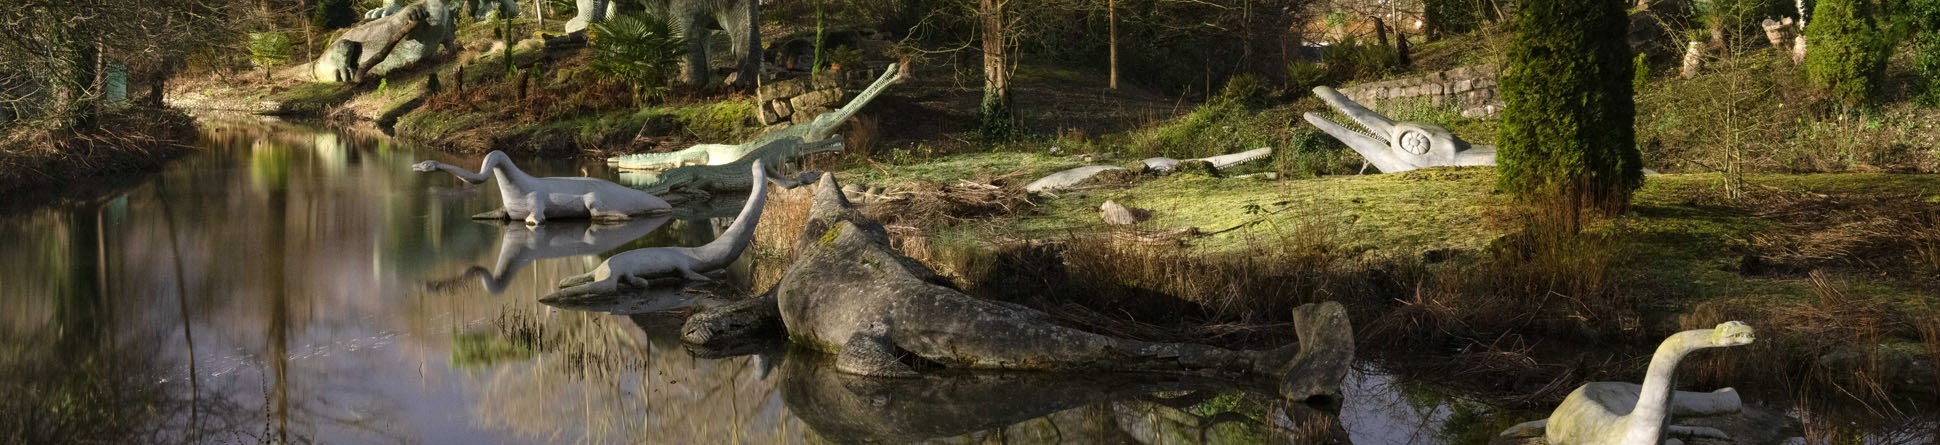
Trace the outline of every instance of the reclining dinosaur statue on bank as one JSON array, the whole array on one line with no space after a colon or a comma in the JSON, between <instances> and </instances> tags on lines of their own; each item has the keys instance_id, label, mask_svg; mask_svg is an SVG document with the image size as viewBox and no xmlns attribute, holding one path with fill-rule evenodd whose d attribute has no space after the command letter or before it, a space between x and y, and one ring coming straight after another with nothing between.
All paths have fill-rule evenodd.
<instances>
[{"instance_id":1,"label":"reclining dinosaur statue on bank","mask_svg":"<svg viewBox=\"0 0 1940 445\"><path fill-rule=\"evenodd\" d=\"M820 142L834 138L836 129L890 86L903 78L903 68L892 63L875 82L840 109L819 115L809 122L765 133L748 142L736 145L718 144L700 144L686 149L663 153L641 153L608 158L609 164L625 170L654 170L691 165L714 166L729 164L743 159L760 150L767 150L772 165L817 152L840 150L840 146L814 145ZM773 142L797 141L795 146L784 145L768 147Z\"/></svg>"},{"instance_id":2,"label":"reclining dinosaur statue on bank","mask_svg":"<svg viewBox=\"0 0 1940 445\"><path fill-rule=\"evenodd\" d=\"M384 17L357 25L329 44L313 65L312 72L316 79L323 82L360 82L368 76L381 76L393 70L413 65L437 54L440 48L456 52L455 36L456 24L444 0L426 0L407 6L400 7Z\"/></svg>"},{"instance_id":3,"label":"reclining dinosaur statue on bank","mask_svg":"<svg viewBox=\"0 0 1940 445\"><path fill-rule=\"evenodd\" d=\"M549 300L558 300L588 294L606 294L620 291L620 285L626 285L638 289L651 289L653 279L677 278L689 281L710 281L703 273L725 268L735 260L751 243L765 203L767 187L764 164L757 159L749 168L754 179L749 197L741 212L724 232L713 241L698 247L655 247L632 250L610 257L591 272L564 279L559 284L560 290L545 298Z\"/></svg>"},{"instance_id":4,"label":"reclining dinosaur statue on bank","mask_svg":"<svg viewBox=\"0 0 1940 445\"><path fill-rule=\"evenodd\" d=\"M775 286L776 306L790 341L835 355L834 369L847 373L884 377L916 377L918 369L933 367L1004 370L1149 372L1223 377L1264 382L1288 400L1327 403L1340 400L1339 386L1354 355L1352 330L1341 304L1328 302L1304 305L1292 311L1299 344L1266 351L1242 351L1195 344L1149 342L1117 338L1064 326L1048 314L1014 304L972 297L948 286L948 281L921 264L890 249L886 230L851 207L832 175L823 175L817 185L805 230L795 246L799 256Z\"/></svg>"},{"instance_id":5,"label":"reclining dinosaur statue on bank","mask_svg":"<svg viewBox=\"0 0 1940 445\"><path fill-rule=\"evenodd\" d=\"M445 171L470 184L478 184L490 179L488 172L497 177L505 209L473 215L475 219L523 220L528 225L538 225L548 219L577 219L588 218L598 221L620 221L639 216L660 215L670 213L671 205L652 194L595 178L583 177L533 177L518 169L502 151L487 153L478 173L437 161L424 161L414 165L413 170L420 172Z\"/></svg>"},{"instance_id":6,"label":"reclining dinosaur statue on bank","mask_svg":"<svg viewBox=\"0 0 1940 445\"><path fill-rule=\"evenodd\" d=\"M1156 173L1162 175L1171 173L1179 169L1182 164L1204 162L1214 170L1222 170L1248 162L1269 157L1273 151L1271 147L1263 147L1257 149L1223 155L1183 160L1166 157L1147 158L1131 165L1131 168L1108 165L1091 165L1076 167L1051 174L1025 185L1026 192L1037 193L1050 193L1074 187L1093 177L1108 171L1132 170Z\"/></svg>"},{"instance_id":7,"label":"reclining dinosaur statue on bank","mask_svg":"<svg viewBox=\"0 0 1940 445\"><path fill-rule=\"evenodd\" d=\"M446 288L458 281L473 277L491 294L500 294L526 265L541 259L600 254L645 236L664 225L670 218L664 216L644 219L634 219L615 224L607 224L588 222L559 222L538 226L529 226L509 221L484 221L501 227L499 256L492 269L474 265L458 277L428 284L427 288Z\"/></svg>"},{"instance_id":8,"label":"reclining dinosaur statue on bank","mask_svg":"<svg viewBox=\"0 0 1940 445\"><path fill-rule=\"evenodd\" d=\"M1730 440L1724 433L1716 428L1671 425L1673 417L1710 417L1740 413L1743 404L1734 390L1727 388L1712 393L1674 391L1675 368L1686 355L1701 349L1738 346L1752 343L1755 339L1753 328L1742 322L1733 321L1720 324L1711 329L1688 330L1669 336L1655 351L1642 385L1620 382L1593 382L1582 385L1570 393L1549 418L1517 425L1501 433L1506 438L1541 436L1548 445L1658 445L1673 437Z\"/></svg>"},{"instance_id":9,"label":"reclining dinosaur statue on bank","mask_svg":"<svg viewBox=\"0 0 1940 445\"><path fill-rule=\"evenodd\" d=\"M1475 145L1461 139L1443 127L1421 122L1395 122L1387 117L1366 108L1327 86L1318 86L1313 89L1315 95L1371 133L1354 130L1311 112L1303 114L1303 118L1312 125L1334 137L1361 155L1370 164L1383 173L1393 173L1431 167L1454 166L1495 166L1495 148L1490 145Z\"/></svg>"}]
</instances>

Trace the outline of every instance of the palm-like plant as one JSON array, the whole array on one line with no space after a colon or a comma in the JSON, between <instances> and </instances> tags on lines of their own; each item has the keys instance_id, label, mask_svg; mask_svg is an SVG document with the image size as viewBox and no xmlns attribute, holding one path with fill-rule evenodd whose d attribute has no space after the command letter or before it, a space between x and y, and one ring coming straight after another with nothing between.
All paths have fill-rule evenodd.
<instances>
[{"instance_id":1,"label":"palm-like plant","mask_svg":"<svg viewBox=\"0 0 1940 445\"><path fill-rule=\"evenodd\" d=\"M596 71L616 77L632 85L636 99L657 97L665 93L678 70L678 65L685 48L685 38L667 20L650 16L628 15L615 17L590 25L587 33L592 53L592 66Z\"/></svg>"}]
</instances>

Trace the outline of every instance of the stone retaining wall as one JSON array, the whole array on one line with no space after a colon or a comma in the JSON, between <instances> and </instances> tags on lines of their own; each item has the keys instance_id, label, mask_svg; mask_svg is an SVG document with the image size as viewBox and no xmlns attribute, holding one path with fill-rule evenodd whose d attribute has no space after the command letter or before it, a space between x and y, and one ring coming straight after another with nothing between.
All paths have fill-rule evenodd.
<instances>
[{"instance_id":1,"label":"stone retaining wall","mask_svg":"<svg viewBox=\"0 0 1940 445\"><path fill-rule=\"evenodd\" d=\"M824 71L816 75L767 81L757 89L757 120L764 126L776 127L791 124L800 124L811 120L816 116L842 106L850 96L847 90L865 87L879 76L888 64L865 63L864 66L833 71Z\"/></svg>"},{"instance_id":2,"label":"stone retaining wall","mask_svg":"<svg viewBox=\"0 0 1940 445\"><path fill-rule=\"evenodd\" d=\"M1475 118L1492 116L1503 107L1497 91L1497 78L1499 71L1492 65L1476 65L1411 77L1357 85L1339 90L1343 95L1376 111L1381 111L1405 103L1425 103L1435 106L1448 106L1456 109L1465 117Z\"/></svg>"}]
</instances>

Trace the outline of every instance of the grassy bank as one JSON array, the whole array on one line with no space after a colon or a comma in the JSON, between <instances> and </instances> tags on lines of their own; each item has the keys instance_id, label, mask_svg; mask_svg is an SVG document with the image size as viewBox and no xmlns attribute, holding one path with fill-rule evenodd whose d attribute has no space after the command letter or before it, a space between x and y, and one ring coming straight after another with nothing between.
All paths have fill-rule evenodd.
<instances>
[{"instance_id":1,"label":"grassy bank","mask_svg":"<svg viewBox=\"0 0 1940 445\"><path fill-rule=\"evenodd\" d=\"M1180 175L1095 185L1057 197L1022 197L1017 186L1046 174L1082 163L1073 157L1008 151L925 158L852 170L844 179L901 197L868 211L885 220L902 248L984 295L1028 304L1119 335L1253 347L1287 341L1286 310L1305 301L1336 300L1349 303L1369 357L1390 362L1403 376L1473 389L1525 407L1553 403L1582 380L1631 380L1647 363L1650 348L1668 333L1745 319L1760 329L1761 341L1749 349L1697 358L1690 380L1696 385L1796 389L1784 395L1887 406L1893 399L1934 397L1933 359L1940 352L1940 177L1920 174L1751 174L1749 197L1728 199L1719 174L1652 175L1626 215L1594 224L1581 235L1557 234L1494 191L1494 171L1485 168L1433 169L1397 174L1278 180ZM1098 208L1106 199L1152 212L1150 219L1133 227L1111 227L1100 221ZM1007 209L972 206L961 201L1006 202ZM985 188L996 187L973 200L949 198ZM1197 235L1150 237L1190 227Z\"/></svg>"},{"instance_id":2,"label":"grassy bank","mask_svg":"<svg viewBox=\"0 0 1940 445\"><path fill-rule=\"evenodd\" d=\"M27 206L73 197L93 195L100 187L112 187L143 172L158 170L165 161L187 152L195 138L193 119L177 110L130 107L115 110L99 115L95 130L81 132L48 129L31 125L20 125L0 137L0 192L9 198L2 207Z\"/></svg>"}]
</instances>

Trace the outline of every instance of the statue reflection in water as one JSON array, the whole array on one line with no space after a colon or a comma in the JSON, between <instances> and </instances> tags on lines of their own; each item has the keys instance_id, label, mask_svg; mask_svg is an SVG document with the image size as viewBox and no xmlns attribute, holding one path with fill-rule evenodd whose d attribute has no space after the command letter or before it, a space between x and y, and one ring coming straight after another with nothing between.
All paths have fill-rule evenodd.
<instances>
[{"instance_id":1,"label":"statue reflection in water","mask_svg":"<svg viewBox=\"0 0 1940 445\"><path fill-rule=\"evenodd\" d=\"M517 221L479 221L501 227L500 250L497 263L489 270L481 266L473 266L460 276L428 283L427 288L436 291L448 290L468 279L476 278L482 286L492 294L501 294L519 271L529 264L541 259L601 254L618 248L630 242L648 235L669 221L667 216L629 220L618 223L597 223L585 221L554 221L544 225L529 226Z\"/></svg>"}]
</instances>

